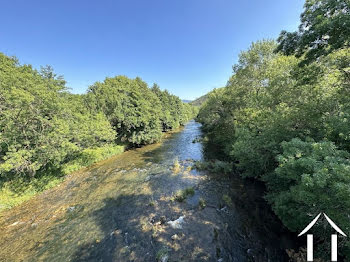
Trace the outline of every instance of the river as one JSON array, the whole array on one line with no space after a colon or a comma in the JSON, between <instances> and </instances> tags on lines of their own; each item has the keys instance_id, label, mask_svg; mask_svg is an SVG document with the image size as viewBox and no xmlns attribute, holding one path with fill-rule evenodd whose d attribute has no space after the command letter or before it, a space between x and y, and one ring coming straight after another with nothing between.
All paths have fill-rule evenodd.
<instances>
[{"instance_id":1,"label":"river","mask_svg":"<svg viewBox=\"0 0 350 262\"><path fill-rule=\"evenodd\" d=\"M21 205L0 213L0 261L155 261L159 260L168 261L287 261L285 249L293 246L293 239L270 210L263 198L263 187L259 183L221 174L213 174L191 168L195 161L203 160L203 144L192 142L201 135L200 124L190 121L181 131L168 134L162 143L147 146L131 150L70 175L62 184L41 194ZM175 200L176 191L191 188L188 197L181 202Z\"/></svg>"}]
</instances>

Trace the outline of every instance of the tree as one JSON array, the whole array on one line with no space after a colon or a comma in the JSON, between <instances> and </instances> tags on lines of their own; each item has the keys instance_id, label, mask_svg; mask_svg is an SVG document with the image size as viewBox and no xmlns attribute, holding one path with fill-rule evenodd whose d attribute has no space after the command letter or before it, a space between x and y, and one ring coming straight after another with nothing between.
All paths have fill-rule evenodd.
<instances>
[{"instance_id":1,"label":"tree","mask_svg":"<svg viewBox=\"0 0 350 262\"><path fill-rule=\"evenodd\" d=\"M106 78L103 83L97 82L88 88L87 103L91 109L97 112L103 112L109 120L111 124L118 133L118 139L123 142L129 142L135 145L139 145L153 143L160 140L161 136L161 125L159 120L159 116L161 111L161 105L157 97L140 78L130 79L124 76L119 76L112 78Z\"/></svg>"},{"instance_id":2,"label":"tree","mask_svg":"<svg viewBox=\"0 0 350 262\"><path fill-rule=\"evenodd\" d=\"M301 15L301 23L298 32L292 32L282 31L278 39L279 44L276 50L288 55L294 54L298 57L305 55L305 60L303 61L308 63L315 60L319 57L329 54L338 49L350 47L350 0L306 0L304 7L304 11Z\"/></svg>"},{"instance_id":3,"label":"tree","mask_svg":"<svg viewBox=\"0 0 350 262\"><path fill-rule=\"evenodd\" d=\"M55 75L52 68L48 67L40 72L36 71L29 65L20 65L16 59L8 57L0 53L0 174L0 178L12 179L16 177L34 177L38 171L50 168L59 169L62 163L72 158L79 152L85 148L104 145L114 140L115 132L103 114L89 113L80 96L67 93L64 79Z\"/></svg>"},{"instance_id":4,"label":"tree","mask_svg":"<svg viewBox=\"0 0 350 262\"><path fill-rule=\"evenodd\" d=\"M235 170L245 177L253 177L267 183L267 197L275 212L290 230L301 231L313 215L324 212L335 218L343 230L350 230L350 224L347 217L350 206L349 190L350 186L349 173L350 132L349 119L350 114L349 81L350 48L343 48L321 57L316 61L300 66L302 59L273 52L275 46L274 42L261 41L252 45L249 50L241 53L238 64L234 66L233 74L224 88L209 93L207 100L201 107L198 118L203 124L203 129L210 141L217 145L225 155L226 159L234 163ZM346 251L347 244L341 243L342 251L349 258L350 252ZM326 235L318 234L317 236L320 241L327 244ZM340 205L344 204L344 214L339 214ZM319 227L318 233L324 229Z\"/></svg>"}]
</instances>

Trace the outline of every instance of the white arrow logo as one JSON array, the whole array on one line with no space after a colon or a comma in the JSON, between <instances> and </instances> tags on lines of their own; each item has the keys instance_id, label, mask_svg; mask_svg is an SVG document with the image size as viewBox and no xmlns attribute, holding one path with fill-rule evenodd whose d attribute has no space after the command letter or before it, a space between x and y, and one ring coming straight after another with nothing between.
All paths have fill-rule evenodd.
<instances>
[{"instance_id":1,"label":"white arrow logo","mask_svg":"<svg viewBox=\"0 0 350 262\"><path fill-rule=\"evenodd\" d=\"M307 234L307 261L313 262L313 235L311 234ZM332 234L331 237L331 261L337 261L337 234ZM311 222L308 226L306 226L304 230L298 235L298 237L304 234L312 228L322 214L322 213L319 213ZM328 217L324 212L323 214L324 216L328 222L332 227L335 230L340 234L344 236L346 236L346 234Z\"/></svg>"}]
</instances>

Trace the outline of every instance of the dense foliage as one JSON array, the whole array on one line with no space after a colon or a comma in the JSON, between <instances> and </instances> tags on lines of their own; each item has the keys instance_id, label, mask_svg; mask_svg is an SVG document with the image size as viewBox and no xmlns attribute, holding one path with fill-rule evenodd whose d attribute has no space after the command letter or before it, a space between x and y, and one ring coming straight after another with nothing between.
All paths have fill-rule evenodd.
<instances>
[{"instance_id":1,"label":"dense foliage","mask_svg":"<svg viewBox=\"0 0 350 262\"><path fill-rule=\"evenodd\" d=\"M159 118L160 110L160 103L156 96L140 78L130 79L124 76L118 76L114 78L106 78L103 83L98 82L89 87L87 96L88 104L95 111L102 111L107 117L114 128L117 132L121 142L128 141L135 144L143 144L152 143L159 140L161 136L160 122Z\"/></svg>"},{"instance_id":2,"label":"dense foliage","mask_svg":"<svg viewBox=\"0 0 350 262\"><path fill-rule=\"evenodd\" d=\"M177 128L182 125L186 122L191 118L197 114L197 108L187 103L183 103L177 96L172 95L166 90L162 91L157 84L153 84L152 90L156 95L160 101L161 105L161 111L159 115L163 131L166 131Z\"/></svg>"},{"instance_id":3,"label":"dense foliage","mask_svg":"<svg viewBox=\"0 0 350 262\"><path fill-rule=\"evenodd\" d=\"M20 66L16 60L0 53L0 89L1 109L0 128L1 132L0 143L0 173L2 178L14 176L34 176L37 171L45 167L59 167L61 163L65 161L86 147L101 146L114 140L114 133L105 115L98 113L93 113L86 109L80 96L67 94L64 80L55 76L52 71L43 70L39 72L26 65Z\"/></svg>"},{"instance_id":4,"label":"dense foliage","mask_svg":"<svg viewBox=\"0 0 350 262\"><path fill-rule=\"evenodd\" d=\"M234 73L224 88L215 90L210 93L206 102L199 111L198 119L203 125L203 129L210 140L218 145L227 159L235 163L235 168L245 177L252 177L267 182L267 199L275 212L290 230L300 232L319 212L326 212L348 235L350 231L350 222L348 218L350 211L350 126L349 122L350 110L350 49L346 40L340 45L332 46L333 41L327 45L327 52L318 53L316 61L310 60L308 55L295 56L293 52L281 53L275 52L278 45L273 41L264 40L252 44L248 51L242 52L237 65L233 67ZM346 20L340 25L346 25L347 19L341 15L349 9L339 1L306 1L302 22L314 12L327 12L322 19L326 19L325 24L334 23L332 15L328 17L329 11L324 6L335 8L332 12ZM329 250L329 236L325 233L330 227L320 222L313 231ZM349 243L341 239L342 253L350 260ZM347 27L341 27L336 30L343 39L349 39L350 35ZM316 55L313 49L308 51Z\"/></svg>"},{"instance_id":5,"label":"dense foliage","mask_svg":"<svg viewBox=\"0 0 350 262\"><path fill-rule=\"evenodd\" d=\"M301 16L301 23L298 32L292 32L282 31L278 39L279 45L276 51L282 51L284 54L289 55L294 54L299 57L305 54L305 59L303 62L313 61L322 55L326 55L338 49L345 47L350 47L350 0L306 0L304 7L305 9Z\"/></svg>"},{"instance_id":6,"label":"dense foliage","mask_svg":"<svg viewBox=\"0 0 350 262\"><path fill-rule=\"evenodd\" d=\"M195 114L195 110L189 104L183 104L179 98L155 87L151 90L140 78L130 79L124 76L120 76L113 78L106 78L103 83L97 82L90 87L86 95L74 95L68 92L63 78L55 74L50 66L37 71L29 65L20 65L16 59L0 53L0 185L4 188L4 183L16 179L30 181L49 174L56 176L73 171L114 154L122 151L123 146L130 146L147 144L159 141L163 131L174 129L185 123Z\"/></svg>"}]
</instances>

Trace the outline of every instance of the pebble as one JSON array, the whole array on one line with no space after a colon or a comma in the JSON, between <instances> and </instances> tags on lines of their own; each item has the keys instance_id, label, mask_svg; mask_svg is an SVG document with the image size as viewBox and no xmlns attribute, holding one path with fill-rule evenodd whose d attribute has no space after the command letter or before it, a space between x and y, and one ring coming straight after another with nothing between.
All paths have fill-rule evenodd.
<instances>
[{"instance_id":1,"label":"pebble","mask_svg":"<svg viewBox=\"0 0 350 262\"><path fill-rule=\"evenodd\" d=\"M179 239L179 236L176 234L175 234L170 238L174 241Z\"/></svg>"}]
</instances>

